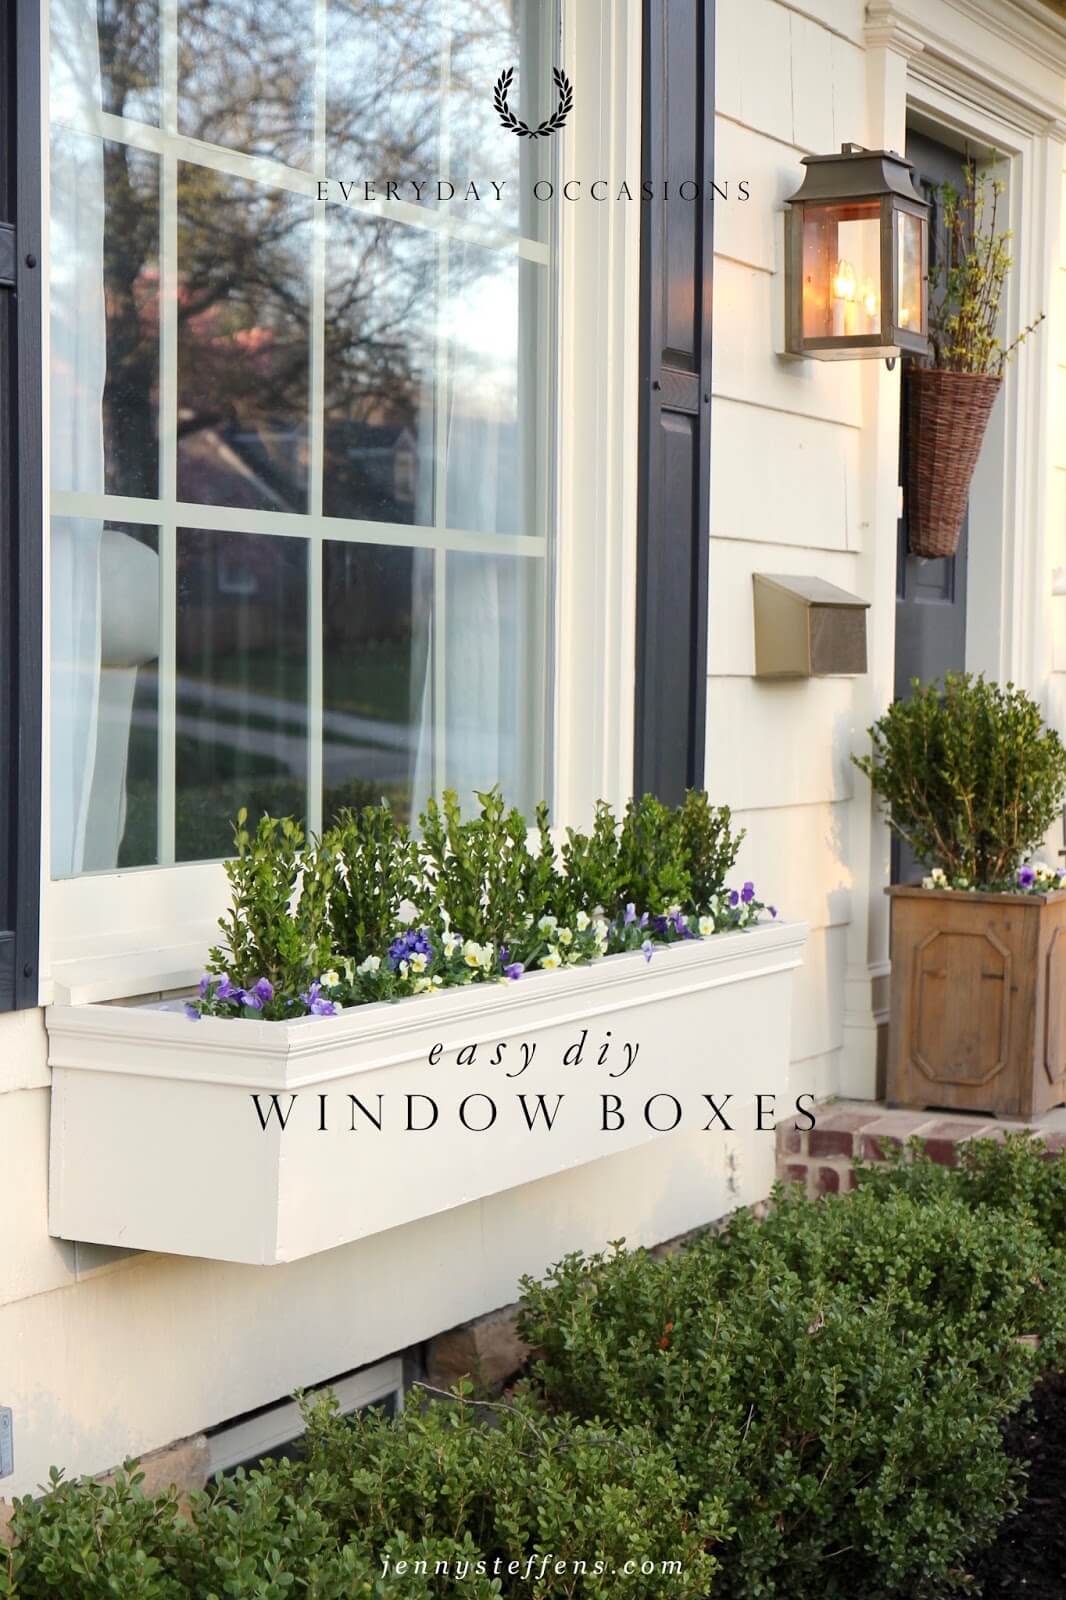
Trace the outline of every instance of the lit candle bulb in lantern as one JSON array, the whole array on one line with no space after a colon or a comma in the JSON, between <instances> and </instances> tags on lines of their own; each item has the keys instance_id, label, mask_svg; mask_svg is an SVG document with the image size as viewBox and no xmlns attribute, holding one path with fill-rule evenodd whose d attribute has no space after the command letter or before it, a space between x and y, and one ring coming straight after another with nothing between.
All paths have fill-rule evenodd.
<instances>
[{"instance_id":1,"label":"lit candle bulb in lantern","mask_svg":"<svg viewBox=\"0 0 1066 1600\"><path fill-rule=\"evenodd\" d=\"M901 305L899 315L899 325L904 328L909 325L911 313L909 306Z\"/></svg>"},{"instance_id":2,"label":"lit candle bulb in lantern","mask_svg":"<svg viewBox=\"0 0 1066 1600\"><path fill-rule=\"evenodd\" d=\"M862 305L866 319L866 332L870 333L878 331L878 321L879 301L877 292L871 278L867 278L864 283L862 291Z\"/></svg>"},{"instance_id":3,"label":"lit candle bulb in lantern","mask_svg":"<svg viewBox=\"0 0 1066 1600\"><path fill-rule=\"evenodd\" d=\"M832 282L832 305L833 337L842 337L854 331L856 280L854 270L850 263L842 259L837 263Z\"/></svg>"}]
</instances>

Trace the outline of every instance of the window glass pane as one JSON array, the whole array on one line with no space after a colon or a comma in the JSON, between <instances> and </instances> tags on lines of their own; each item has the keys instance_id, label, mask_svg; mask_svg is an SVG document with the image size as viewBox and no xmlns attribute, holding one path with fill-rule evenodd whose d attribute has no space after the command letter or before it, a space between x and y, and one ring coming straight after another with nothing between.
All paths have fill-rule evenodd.
<instances>
[{"instance_id":1,"label":"window glass pane","mask_svg":"<svg viewBox=\"0 0 1066 1600\"><path fill-rule=\"evenodd\" d=\"M475 806L476 792L500 783L508 800L529 813L543 794L543 722L545 691L544 570L540 560L451 552L447 558L446 580L444 761L446 786L457 791L464 805Z\"/></svg>"},{"instance_id":2,"label":"window glass pane","mask_svg":"<svg viewBox=\"0 0 1066 1600\"><path fill-rule=\"evenodd\" d=\"M306 816L308 741L307 690L307 543L302 539L182 528L177 534L176 765L175 851L179 861L223 856L231 851L233 820L238 809L245 804L251 814Z\"/></svg>"},{"instance_id":3,"label":"window glass pane","mask_svg":"<svg viewBox=\"0 0 1066 1600\"><path fill-rule=\"evenodd\" d=\"M314 59L314 0L180 0L178 15L178 131L209 143L301 167L310 165L312 150Z\"/></svg>"},{"instance_id":4,"label":"window glass pane","mask_svg":"<svg viewBox=\"0 0 1066 1600\"><path fill-rule=\"evenodd\" d=\"M543 532L537 479L545 474L538 436L542 392L541 363L544 346L543 291L546 275L540 267L506 251L490 251L461 241L450 241L447 268L447 524L460 530L534 535Z\"/></svg>"},{"instance_id":5,"label":"window glass pane","mask_svg":"<svg viewBox=\"0 0 1066 1600\"><path fill-rule=\"evenodd\" d=\"M463 192L470 180L478 181L482 198L472 209L479 220L521 231L528 237L541 237L547 223L548 209L531 194L538 179L550 175L552 153L551 140L520 137L503 125L494 105L494 88L505 69L514 74L505 92L508 112L535 130L558 109L558 91L551 78L553 6L535 0L445 0L449 50L445 118L447 175ZM488 178L502 185L499 199Z\"/></svg>"},{"instance_id":6,"label":"window glass pane","mask_svg":"<svg viewBox=\"0 0 1066 1600\"><path fill-rule=\"evenodd\" d=\"M311 200L253 184L195 165L179 164L178 229L179 304L177 486L178 500L269 511L307 511L308 484Z\"/></svg>"},{"instance_id":7,"label":"window glass pane","mask_svg":"<svg viewBox=\"0 0 1066 1600\"><path fill-rule=\"evenodd\" d=\"M411 182L426 181L428 199L435 204L435 182L441 170L440 151L442 76L445 66L446 27L441 0L330 0L327 11L327 44L326 169L335 179L386 183L390 179L400 180L398 193L403 200L420 203Z\"/></svg>"},{"instance_id":8,"label":"window glass pane","mask_svg":"<svg viewBox=\"0 0 1066 1600\"><path fill-rule=\"evenodd\" d=\"M159 289L159 162L156 156L113 142L59 128L53 130L51 148L51 340L52 427L51 474L53 488L153 498L158 493Z\"/></svg>"},{"instance_id":9,"label":"window glass pane","mask_svg":"<svg viewBox=\"0 0 1066 1600\"><path fill-rule=\"evenodd\" d=\"M845 337L879 333L881 325L880 288L880 205L879 201L835 205L811 204L805 208L803 230L803 328L806 338Z\"/></svg>"},{"instance_id":10,"label":"window glass pane","mask_svg":"<svg viewBox=\"0 0 1066 1600\"><path fill-rule=\"evenodd\" d=\"M53 122L79 123L99 110L151 125L158 125L160 98L159 0L52 0L50 11L50 97Z\"/></svg>"},{"instance_id":11,"label":"window glass pane","mask_svg":"<svg viewBox=\"0 0 1066 1600\"><path fill-rule=\"evenodd\" d=\"M396 523L433 524L437 239L429 232L331 205L326 208L325 439L322 506L326 515Z\"/></svg>"},{"instance_id":12,"label":"window glass pane","mask_svg":"<svg viewBox=\"0 0 1066 1600\"><path fill-rule=\"evenodd\" d=\"M926 223L920 216L900 212L898 216L899 248L898 262L899 286L898 325L920 334L925 333L924 318L923 272Z\"/></svg>"},{"instance_id":13,"label":"window glass pane","mask_svg":"<svg viewBox=\"0 0 1066 1600\"><path fill-rule=\"evenodd\" d=\"M54 518L51 549L51 678L52 876L155 863L157 854L159 588L158 532L156 528L78 518Z\"/></svg>"},{"instance_id":14,"label":"window glass pane","mask_svg":"<svg viewBox=\"0 0 1066 1600\"><path fill-rule=\"evenodd\" d=\"M341 807L372 804L386 797L400 816L409 817L417 785L432 783L433 735L430 634L434 552L327 540L323 546L323 816L327 824Z\"/></svg>"}]
</instances>

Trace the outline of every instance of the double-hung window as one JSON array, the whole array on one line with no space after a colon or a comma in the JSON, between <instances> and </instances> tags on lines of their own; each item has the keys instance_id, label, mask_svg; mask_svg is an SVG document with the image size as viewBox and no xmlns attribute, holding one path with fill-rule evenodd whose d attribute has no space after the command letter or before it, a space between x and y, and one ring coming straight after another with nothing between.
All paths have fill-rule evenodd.
<instances>
[{"instance_id":1,"label":"double-hung window","mask_svg":"<svg viewBox=\"0 0 1066 1600\"><path fill-rule=\"evenodd\" d=\"M237 810L295 815L316 832L346 807L385 798L407 819L447 787L466 805L493 783L527 812L543 796L563 824L586 815L597 795L623 799L631 777L640 221L640 17L606 0L48 0L47 415L45 951L57 996L130 995L189 981L225 896L221 868ZM557 107L560 63L575 87L571 113L549 137L518 137L499 111L536 129ZM614 198L630 179L638 202Z\"/></svg>"},{"instance_id":2,"label":"double-hung window","mask_svg":"<svg viewBox=\"0 0 1066 1600\"><path fill-rule=\"evenodd\" d=\"M551 104L556 21L546 0L51 0L50 320L51 562L50 866L53 878L217 859L228 851L236 809L296 815L317 831L343 807L386 798L406 817L447 786L465 800L494 783L525 808L545 792L551 516L552 210L533 191L551 171L552 143L515 138L493 108L494 81L513 66L512 108Z\"/></svg>"}]
</instances>

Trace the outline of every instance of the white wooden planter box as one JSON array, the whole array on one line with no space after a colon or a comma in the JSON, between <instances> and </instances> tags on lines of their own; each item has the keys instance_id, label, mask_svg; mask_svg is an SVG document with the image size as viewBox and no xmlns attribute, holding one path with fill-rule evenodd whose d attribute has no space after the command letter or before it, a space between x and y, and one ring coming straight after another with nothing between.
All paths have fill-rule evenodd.
<instances>
[{"instance_id":1,"label":"white wooden planter box","mask_svg":"<svg viewBox=\"0 0 1066 1600\"><path fill-rule=\"evenodd\" d=\"M680 1128L724 1136L703 1096L713 1094L737 1130L755 1127L757 1095L778 1097L778 1115L786 1114L792 975L808 932L802 924L768 923L745 932L656 949L650 964L638 953L609 957L589 966L529 975L508 986L484 984L287 1023L187 1018L182 1011L89 1004L51 1007L47 1014L52 1075L50 1230L56 1237L248 1263L273 1263L298 1259L665 1136L681 1105ZM604 1095L618 1097L625 1123L603 1131ZM537 1096L555 1116L548 1132ZM637 1048L633 1066L625 1073L626 1045ZM474 1063L456 1058L476 1044ZM282 1131L270 1097L287 1119ZM522 1072L523 1046L534 1051Z\"/></svg>"}]
</instances>

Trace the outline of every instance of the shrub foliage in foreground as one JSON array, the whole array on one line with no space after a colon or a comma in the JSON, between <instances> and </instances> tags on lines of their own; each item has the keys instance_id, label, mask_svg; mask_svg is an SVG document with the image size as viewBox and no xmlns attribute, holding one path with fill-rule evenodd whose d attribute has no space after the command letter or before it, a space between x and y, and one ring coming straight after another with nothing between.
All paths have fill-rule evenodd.
<instances>
[{"instance_id":1,"label":"shrub foliage in foreground","mask_svg":"<svg viewBox=\"0 0 1066 1600\"><path fill-rule=\"evenodd\" d=\"M309 1406L306 1455L226 1482L179 1508L175 1495L146 1498L127 1474L112 1485L58 1482L44 1499L16 1504L16 1550L0 1558L0 1596L22 1600L375 1600L387 1596L486 1596L746 1600L884 1600L887 1596L940 1597L965 1584L968 1556L993 1535L1020 1488L999 1431L1046 1365L1061 1364L1066 1340L1066 1281L1058 1248L1066 1223L1066 1162L1047 1162L1028 1142L977 1147L958 1173L910 1158L864 1171L856 1194L815 1203L783 1192L766 1222L738 1214L727 1230L660 1261L641 1251L567 1258L542 1282L525 1283L524 1335L542 1349L535 1380L515 1405L413 1404L398 1420L340 1418L328 1398ZM546 1553L565 1567L540 1571Z\"/></svg>"},{"instance_id":2,"label":"shrub foliage in foreground","mask_svg":"<svg viewBox=\"0 0 1066 1600\"><path fill-rule=\"evenodd\" d=\"M469 1403L414 1405L395 1424L380 1417L341 1419L328 1399L310 1407L306 1459L282 1461L194 1496L183 1515L174 1495L145 1498L135 1477L120 1476L116 1484L60 1483L43 1501L20 1500L13 1524L19 1542L6 1573L0 1556L0 1595L28 1600L288 1600L377 1600L381 1597L498 1596L696 1600L712 1591L715 1562L711 1550L725 1531L714 1497L697 1510L685 1509L699 1499L645 1430L608 1430L544 1416L529 1405L487 1408ZM541 1573L541 1551L567 1566Z\"/></svg>"},{"instance_id":3,"label":"shrub foliage in foreground","mask_svg":"<svg viewBox=\"0 0 1066 1600\"><path fill-rule=\"evenodd\" d=\"M1027 1397L1041 1364L1061 1355L1066 1294L1060 1265L1037 1227L1018 1209L975 1208L949 1189L919 1198L885 1184L816 1204L785 1194L765 1224L738 1215L727 1232L658 1262L642 1252L566 1258L545 1283L525 1282L524 1336L543 1351L537 1375L549 1404L582 1417L645 1422L665 1441L696 1495L721 1490L733 1536L722 1552L714 1594L742 1599L942 1594L964 1578L968 1553L991 1538L1016 1497L1015 1473L1001 1445L999 1424ZM1043 1336L1039 1353L1017 1340L1030 1332Z\"/></svg>"}]
</instances>

